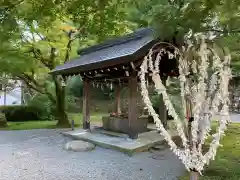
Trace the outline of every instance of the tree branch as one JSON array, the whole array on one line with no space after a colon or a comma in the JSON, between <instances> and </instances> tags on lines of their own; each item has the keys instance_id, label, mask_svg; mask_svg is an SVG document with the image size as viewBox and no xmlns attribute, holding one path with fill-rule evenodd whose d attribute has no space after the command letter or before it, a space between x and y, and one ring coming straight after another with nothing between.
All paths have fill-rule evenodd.
<instances>
[{"instance_id":1,"label":"tree branch","mask_svg":"<svg viewBox=\"0 0 240 180\"><path fill-rule=\"evenodd\" d=\"M54 61L56 56L56 48L52 47L51 46L50 60L48 64L48 67L51 71L54 67L54 63L55 65Z\"/></svg>"},{"instance_id":2,"label":"tree branch","mask_svg":"<svg viewBox=\"0 0 240 180\"><path fill-rule=\"evenodd\" d=\"M21 39L27 43L31 45L31 49L27 52L29 53L33 53L34 58L38 60L40 60L43 65L51 70L52 68L53 70L53 63L51 63L51 64L47 62L47 61L42 55L41 50L35 47L34 44L33 44L27 39L23 37L25 36L21 34ZM40 34L36 33L41 37L42 38ZM35 38L32 40L35 41ZM34 37L33 33L32 36ZM49 42L48 39L47 41Z\"/></svg>"},{"instance_id":3,"label":"tree branch","mask_svg":"<svg viewBox=\"0 0 240 180\"><path fill-rule=\"evenodd\" d=\"M71 30L68 34L68 41L67 45L66 49L67 47L65 55L64 62L65 64L68 60L69 62L71 48L72 42L76 39L72 39L72 34L75 32Z\"/></svg>"},{"instance_id":4,"label":"tree branch","mask_svg":"<svg viewBox=\"0 0 240 180\"><path fill-rule=\"evenodd\" d=\"M23 0L18 0L20 1L16 1L16 2L9 5L10 6L5 6L6 10L10 10L9 11L16 7L18 5L22 3L23 2L25 1ZM3 6L4 8L4 5Z\"/></svg>"},{"instance_id":5,"label":"tree branch","mask_svg":"<svg viewBox=\"0 0 240 180\"><path fill-rule=\"evenodd\" d=\"M220 33L227 34L231 33L229 34L234 33L240 33L240 29L236 29L228 31L229 30L223 30L213 29L208 29L207 31L217 32Z\"/></svg>"},{"instance_id":6,"label":"tree branch","mask_svg":"<svg viewBox=\"0 0 240 180\"><path fill-rule=\"evenodd\" d=\"M40 36L42 35L37 32L35 32L41 40L45 40L44 37Z\"/></svg>"},{"instance_id":7,"label":"tree branch","mask_svg":"<svg viewBox=\"0 0 240 180\"><path fill-rule=\"evenodd\" d=\"M36 88L40 89L37 91L41 91L42 93L42 90L39 90L44 88L35 80L33 76L32 77L29 75L25 73L22 73L22 74L18 76L20 78L26 82L28 83L32 82L30 83L34 84L35 88Z\"/></svg>"},{"instance_id":8,"label":"tree branch","mask_svg":"<svg viewBox=\"0 0 240 180\"><path fill-rule=\"evenodd\" d=\"M174 4L174 0L168 0L168 2L171 6L172 5Z\"/></svg>"},{"instance_id":9,"label":"tree branch","mask_svg":"<svg viewBox=\"0 0 240 180\"><path fill-rule=\"evenodd\" d=\"M45 64L43 65L50 69L51 68L49 64L50 63L45 62L47 61L42 57L42 54L40 50L38 49L34 49L36 48L32 47L32 51L31 51L33 54L35 59L36 59L40 60L42 64Z\"/></svg>"},{"instance_id":10,"label":"tree branch","mask_svg":"<svg viewBox=\"0 0 240 180\"><path fill-rule=\"evenodd\" d=\"M43 94L47 95L50 100L54 103L56 103L56 101L53 95L46 90L45 87L42 86L36 82L36 80L25 74L21 74L23 75L19 75L18 78L24 81L25 84L31 89L35 90L35 91L40 93Z\"/></svg>"}]
</instances>

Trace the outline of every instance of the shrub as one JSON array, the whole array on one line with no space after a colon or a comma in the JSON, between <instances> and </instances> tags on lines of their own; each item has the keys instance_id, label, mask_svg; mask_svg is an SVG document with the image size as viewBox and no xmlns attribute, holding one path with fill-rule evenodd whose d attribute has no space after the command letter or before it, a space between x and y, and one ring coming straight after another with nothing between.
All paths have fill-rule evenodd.
<instances>
[{"instance_id":1,"label":"shrub","mask_svg":"<svg viewBox=\"0 0 240 180\"><path fill-rule=\"evenodd\" d=\"M80 110L78 105L77 107L77 101L76 103L77 99L78 98L71 96L73 95L66 95L65 99L66 101L66 108L67 112L71 112L74 113L78 112L79 114Z\"/></svg>"},{"instance_id":2,"label":"shrub","mask_svg":"<svg viewBox=\"0 0 240 180\"><path fill-rule=\"evenodd\" d=\"M10 106L3 106L1 107L2 111L5 115L7 121L17 122L26 121L37 120L41 120L41 112L37 107L21 105L12 105Z\"/></svg>"},{"instance_id":3,"label":"shrub","mask_svg":"<svg viewBox=\"0 0 240 180\"><path fill-rule=\"evenodd\" d=\"M69 95L79 98L82 98L83 96L83 83L80 77L81 76L75 76L68 81L67 85L66 94ZM92 98L93 98L97 100L112 100L114 95L114 85L112 90L109 88L104 87L103 89L99 87L100 88L92 87L91 86L91 90Z\"/></svg>"},{"instance_id":4,"label":"shrub","mask_svg":"<svg viewBox=\"0 0 240 180\"><path fill-rule=\"evenodd\" d=\"M76 76L72 77L68 82L67 85L67 90L66 88L67 92L66 90L67 94L68 94L72 95L76 97L80 97L79 98L83 96L83 83L80 77L81 76Z\"/></svg>"},{"instance_id":5,"label":"shrub","mask_svg":"<svg viewBox=\"0 0 240 180\"><path fill-rule=\"evenodd\" d=\"M37 109L39 114L39 118L45 120L51 120L53 119L53 115L55 111L55 104L52 103L46 95L42 94L38 94L36 95L27 103L29 107L30 106L33 107Z\"/></svg>"},{"instance_id":6,"label":"shrub","mask_svg":"<svg viewBox=\"0 0 240 180\"><path fill-rule=\"evenodd\" d=\"M4 113L0 113L0 127L5 127L7 124L6 118Z\"/></svg>"}]
</instances>

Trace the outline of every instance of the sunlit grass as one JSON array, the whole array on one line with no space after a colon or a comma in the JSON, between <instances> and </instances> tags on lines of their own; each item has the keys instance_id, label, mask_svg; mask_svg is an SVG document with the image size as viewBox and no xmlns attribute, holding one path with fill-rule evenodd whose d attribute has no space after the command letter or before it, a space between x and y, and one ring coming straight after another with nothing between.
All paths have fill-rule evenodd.
<instances>
[{"instance_id":1,"label":"sunlit grass","mask_svg":"<svg viewBox=\"0 0 240 180\"><path fill-rule=\"evenodd\" d=\"M240 180L240 124L234 123L233 123L229 125L226 135L221 141L221 143L223 146L218 149L217 155L214 161L211 161L210 166L206 167L202 177L200 177L200 180ZM181 180L184 180L189 179L187 173L186 176L182 177Z\"/></svg>"},{"instance_id":2,"label":"sunlit grass","mask_svg":"<svg viewBox=\"0 0 240 180\"><path fill-rule=\"evenodd\" d=\"M7 125L8 123L7 127L3 128L0 128L0 130L21 130L38 129L52 129L59 128L56 126L57 122L58 121L51 121L48 120L44 121L36 121L18 122L8 122ZM74 121L75 127L78 127L82 125L82 114L75 113L71 113L68 115L70 123L73 119ZM102 113L93 113L90 118L90 121L94 123L99 122L101 122L101 119L104 114Z\"/></svg>"}]
</instances>

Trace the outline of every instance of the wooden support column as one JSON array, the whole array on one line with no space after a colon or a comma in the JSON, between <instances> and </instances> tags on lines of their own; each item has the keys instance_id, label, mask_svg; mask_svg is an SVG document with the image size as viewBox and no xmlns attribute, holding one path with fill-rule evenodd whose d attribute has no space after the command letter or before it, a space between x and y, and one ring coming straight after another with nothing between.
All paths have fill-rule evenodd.
<instances>
[{"instance_id":1,"label":"wooden support column","mask_svg":"<svg viewBox=\"0 0 240 180\"><path fill-rule=\"evenodd\" d=\"M164 96L160 95L159 100L159 117L162 122L165 129L169 128L168 127L167 122L168 114L167 116L167 111L166 107L164 103L163 97ZM162 81L162 82L165 87L166 83L166 79L168 78L164 77L163 76Z\"/></svg>"},{"instance_id":2,"label":"wooden support column","mask_svg":"<svg viewBox=\"0 0 240 180\"><path fill-rule=\"evenodd\" d=\"M190 148L191 152L193 147L194 144L192 138L192 123L194 120L192 109L192 106L191 101L189 97L187 97L186 100L186 106L188 121L188 141ZM190 180L198 180L200 175L199 172L196 171L196 169L190 169ZM197 147L197 144L196 145Z\"/></svg>"},{"instance_id":3,"label":"wooden support column","mask_svg":"<svg viewBox=\"0 0 240 180\"><path fill-rule=\"evenodd\" d=\"M129 94L128 112L129 130L128 132L129 138L133 139L137 139L138 137L138 122L139 124L137 117L137 77L136 73L132 73L128 80Z\"/></svg>"},{"instance_id":4,"label":"wooden support column","mask_svg":"<svg viewBox=\"0 0 240 180\"><path fill-rule=\"evenodd\" d=\"M117 114L121 114L121 88L119 84L118 83L115 87L115 111Z\"/></svg>"},{"instance_id":5,"label":"wooden support column","mask_svg":"<svg viewBox=\"0 0 240 180\"><path fill-rule=\"evenodd\" d=\"M88 79L84 78L83 81L83 129L90 129L90 83Z\"/></svg>"}]
</instances>

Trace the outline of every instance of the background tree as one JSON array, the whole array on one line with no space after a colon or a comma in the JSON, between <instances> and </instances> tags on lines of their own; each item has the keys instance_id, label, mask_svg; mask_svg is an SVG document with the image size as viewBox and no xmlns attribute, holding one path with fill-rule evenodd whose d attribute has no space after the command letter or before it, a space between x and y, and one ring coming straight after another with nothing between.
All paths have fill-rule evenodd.
<instances>
[{"instance_id":1,"label":"background tree","mask_svg":"<svg viewBox=\"0 0 240 180\"><path fill-rule=\"evenodd\" d=\"M132 0L128 6L127 11L129 11L129 21L130 21L141 27L149 26L154 28L157 36L162 40L170 41L175 44L181 45L184 41L184 37L197 33L202 32L212 37L215 37L215 41L219 43L222 46L227 46L229 47L233 57L232 66L235 75L239 69L239 50L238 45L240 38L240 20L239 13L240 1L232 0L224 0L220 1L216 0L198 0L194 1L190 0L149 0L145 1L141 0Z\"/></svg>"},{"instance_id":2,"label":"background tree","mask_svg":"<svg viewBox=\"0 0 240 180\"><path fill-rule=\"evenodd\" d=\"M121 18L124 14L120 7L122 1L109 0L101 1L86 1L82 2L76 1L54 1L42 0L38 1L25 0L14 3L10 1L4 1L1 11L1 32L9 32L9 35L0 35L2 40L0 56L1 70L24 81L28 87L36 91L47 95L50 100L56 105L56 116L59 125L69 125L65 109L65 87L60 77L50 77L48 73L57 66L70 60L72 57L77 55L76 51L79 46L84 47L102 41L108 37L123 33L128 30ZM54 84L55 92L49 90L52 85L52 81Z\"/></svg>"},{"instance_id":3,"label":"background tree","mask_svg":"<svg viewBox=\"0 0 240 180\"><path fill-rule=\"evenodd\" d=\"M239 75L240 66L240 53L238 44L240 40L240 20L239 13L240 1L230 0L224 0L220 1L214 0L194 0L196 1L188 0L149 0L145 1L141 0L131 0L127 5L126 9L129 13L128 20L134 23L138 27L153 27L155 31L155 35L162 41L168 41L178 46L179 47L183 45L184 39L188 38L193 35L200 32L210 36L221 47L229 47L232 57L231 65L234 75ZM170 96L175 96L171 92Z\"/></svg>"}]
</instances>

